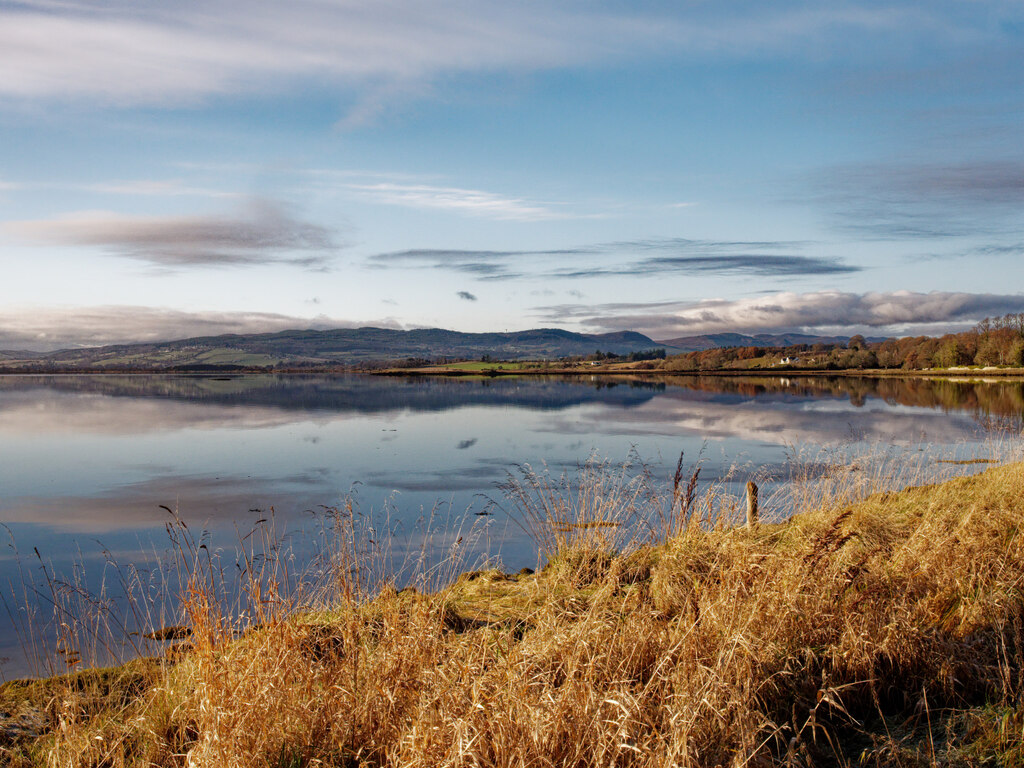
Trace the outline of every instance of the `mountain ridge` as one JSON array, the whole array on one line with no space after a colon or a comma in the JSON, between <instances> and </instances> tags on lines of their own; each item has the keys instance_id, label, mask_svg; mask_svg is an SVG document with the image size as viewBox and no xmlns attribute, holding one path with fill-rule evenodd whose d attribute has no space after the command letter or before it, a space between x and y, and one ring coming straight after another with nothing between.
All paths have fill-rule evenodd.
<instances>
[{"instance_id":1,"label":"mountain ridge","mask_svg":"<svg viewBox=\"0 0 1024 768\"><path fill-rule=\"evenodd\" d=\"M101 369L132 368L163 369L237 367L258 368L284 367L307 368L377 364L409 360L479 359L485 356L498 360L539 360L590 355L597 351L622 355L664 348L669 355L725 347L782 347L800 344L847 344L848 337L814 335L794 333L745 335L733 332L682 337L659 341L633 330L587 334L556 328L537 328L508 332L464 332L438 328L403 330L366 326L358 328L315 329L293 329L257 334L222 334L152 342L139 342L35 352L0 350L0 365L20 369Z\"/></svg>"},{"instance_id":2,"label":"mountain ridge","mask_svg":"<svg viewBox=\"0 0 1024 768\"><path fill-rule=\"evenodd\" d=\"M366 364L408 359L479 358L486 355L503 360L550 359L591 354L597 351L625 354L653 349L662 346L647 336L630 330L599 334L583 334L556 328L541 328L510 332L470 333L436 328L399 330L367 326L324 330L297 329L258 334L223 334L153 342L140 342L60 350L43 353L0 352L0 364L42 367L104 368L113 367L179 368L184 366L305 367Z\"/></svg>"}]
</instances>

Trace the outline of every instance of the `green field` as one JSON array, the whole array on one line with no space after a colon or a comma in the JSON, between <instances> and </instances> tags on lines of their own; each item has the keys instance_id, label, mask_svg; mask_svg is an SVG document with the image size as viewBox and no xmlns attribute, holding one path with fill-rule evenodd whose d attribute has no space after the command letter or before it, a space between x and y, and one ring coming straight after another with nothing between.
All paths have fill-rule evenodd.
<instances>
[{"instance_id":1,"label":"green field","mask_svg":"<svg viewBox=\"0 0 1024 768\"><path fill-rule=\"evenodd\" d=\"M520 362L493 362L468 361L456 363L446 364L442 366L437 366L449 370L465 371L476 372L484 372L494 370L515 371L534 366L535 364Z\"/></svg>"}]
</instances>

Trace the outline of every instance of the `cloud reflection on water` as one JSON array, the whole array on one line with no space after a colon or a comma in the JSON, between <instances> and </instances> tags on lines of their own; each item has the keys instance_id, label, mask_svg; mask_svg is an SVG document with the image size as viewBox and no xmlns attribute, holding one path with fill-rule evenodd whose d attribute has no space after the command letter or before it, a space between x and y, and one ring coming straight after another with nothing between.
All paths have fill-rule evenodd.
<instances>
[{"instance_id":1,"label":"cloud reflection on water","mask_svg":"<svg viewBox=\"0 0 1024 768\"><path fill-rule=\"evenodd\" d=\"M950 443L977 439L985 434L983 427L969 415L923 409L878 407L854 408L834 403L785 402L761 403L755 401L717 402L687 398L686 393L670 392L654 402L626 411L615 411L612 419L607 409L585 409L581 415L571 420L556 415L547 429L560 434L592 434L596 432L621 435L690 435L712 440L727 439L784 446L808 443L825 444L843 442L891 443L905 446L921 442Z\"/></svg>"},{"instance_id":2,"label":"cloud reflection on water","mask_svg":"<svg viewBox=\"0 0 1024 768\"><path fill-rule=\"evenodd\" d=\"M311 412L304 415L265 406L242 407L161 399L142 399L114 398L100 394L78 393L73 394L34 389L0 394L0 434L10 439L48 434L133 435L149 434L188 429L207 430L221 429L256 430L295 423L299 421L322 422L343 417L336 413L320 415Z\"/></svg>"},{"instance_id":3,"label":"cloud reflection on water","mask_svg":"<svg viewBox=\"0 0 1024 768\"><path fill-rule=\"evenodd\" d=\"M492 492L516 461L572 469L606 436L617 449L665 438L656 448L671 453L702 441L727 442L769 463L781 457L763 448L859 441L905 446L923 441L951 445L984 438L984 414L1020 415L1022 384L850 379L730 379L694 377L639 383L580 380L501 380L495 383L451 380L401 380L348 377L11 377L0 380L0 428L10 456L30 462L60 448L51 471L72 477L76 465L105 456L113 466L82 473L81 485L63 489L54 484L25 491L30 482L9 473L0 502L0 521L84 533L160 526L159 504L177 507L198 519L229 521L251 509L274 507L292 515L308 506L336 503L354 482L365 482L370 504L379 503L381 492L401 491L416 510L439 498ZM317 434L300 436L301 450L291 442L301 424L315 425ZM208 436L173 438L183 430L197 430ZM446 443L438 435L444 427L457 437ZM6 472L18 472L12 458ZM157 440L135 440L145 434Z\"/></svg>"},{"instance_id":4,"label":"cloud reflection on water","mask_svg":"<svg viewBox=\"0 0 1024 768\"><path fill-rule=\"evenodd\" d=\"M486 526L472 557L493 546L510 566L535 565L535 553L506 516L476 517L519 463L570 475L592 453L616 462L635 452L669 475L681 450L693 461L705 443L703 482L719 479L738 461L744 470L784 478L790 445L864 441L906 447L924 438L944 449L984 439L984 423L991 415L1010 419L1020 428L1024 384L850 379L725 379L696 376L637 382L581 379L418 380L312 376L166 377L138 376L0 377L0 517L23 554L36 547L57 570L79 562L103 567L108 558L141 567L168 544L162 528L170 515L160 505L175 509L232 563L239 536L271 509L299 559L314 552L323 509L355 494L358 514L385 519L403 558L423 546L446 548L474 525ZM0 555L0 583L17 578L16 550ZM0 625L0 648L8 644Z\"/></svg>"},{"instance_id":5,"label":"cloud reflection on water","mask_svg":"<svg viewBox=\"0 0 1024 768\"><path fill-rule=\"evenodd\" d=\"M162 527L170 518L163 505L188 518L202 523L229 524L247 517L256 518L273 507L286 511L314 508L317 504L332 501L321 492L323 481L314 473L277 478L264 478L175 474L158 475L141 482L127 483L89 496L23 496L0 505L0 515L7 524L28 524L70 533L95 535L107 531L144 530Z\"/></svg>"}]
</instances>

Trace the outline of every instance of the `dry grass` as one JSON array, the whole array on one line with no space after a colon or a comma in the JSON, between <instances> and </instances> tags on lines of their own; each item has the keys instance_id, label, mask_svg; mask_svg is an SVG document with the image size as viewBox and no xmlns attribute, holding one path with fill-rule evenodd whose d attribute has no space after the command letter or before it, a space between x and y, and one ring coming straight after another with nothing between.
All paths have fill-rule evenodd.
<instances>
[{"instance_id":1,"label":"dry grass","mask_svg":"<svg viewBox=\"0 0 1024 768\"><path fill-rule=\"evenodd\" d=\"M308 594L293 600L274 571L253 571L245 632L221 610L200 553L194 553L184 604L193 632L191 650L166 662L145 689L99 708L82 706L71 696L54 701L54 729L37 750L50 766L515 766L971 765L1022 760L1024 669L1024 464L1014 463L971 477L853 500L833 478L789 498L797 515L787 522L747 530L717 523L736 503L693 493L679 473L660 514L669 537L661 541L620 539L639 504L656 504L627 479L596 470L580 483L561 484L536 477L518 488L519 501L551 562L541 572L508 575L492 569L467 574L428 594L385 586L370 598L355 534L342 535L330 590L311 608Z\"/></svg>"}]
</instances>

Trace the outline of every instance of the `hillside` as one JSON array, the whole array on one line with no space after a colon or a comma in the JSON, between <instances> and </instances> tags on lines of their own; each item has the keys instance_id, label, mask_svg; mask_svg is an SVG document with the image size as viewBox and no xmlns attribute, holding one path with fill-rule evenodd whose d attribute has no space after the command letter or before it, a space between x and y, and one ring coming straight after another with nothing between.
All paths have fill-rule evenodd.
<instances>
[{"instance_id":1,"label":"hillside","mask_svg":"<svg viewBox=\"0 0 1024 768\"><path fill-rule=\"evenodd\" d=\"M627 331L604 334L582 334L556 329L536 329L507 333L468 333L439 329L398 330L368 327L359 329L293 330L275 333L239 335L231 334L152 343L141 343L66 350L42 354L0 352L0 364L34 369L63 368L101 369L108 368L166 368L230 366L259 367L316 367L402 360L409 358L436 360L447 358L477 359L485 355L502 360L550 359L591 354L598 350L620 354L649 350L660 345L643 334Z\"/></svg>"}]
</instances>

